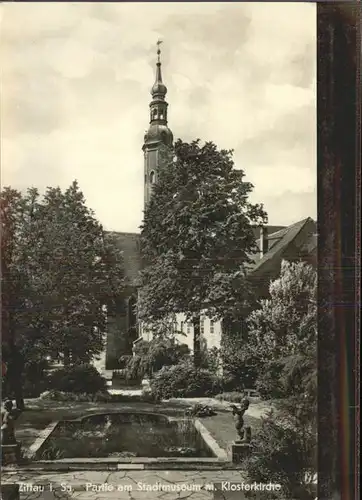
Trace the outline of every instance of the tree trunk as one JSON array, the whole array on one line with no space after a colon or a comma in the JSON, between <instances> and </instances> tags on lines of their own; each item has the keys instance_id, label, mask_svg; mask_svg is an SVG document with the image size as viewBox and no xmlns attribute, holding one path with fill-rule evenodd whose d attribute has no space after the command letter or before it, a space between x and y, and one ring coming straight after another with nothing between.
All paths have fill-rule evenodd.
<instances>
[{"instance_id":1,"label":"tree trunk","mask_svg":"<svg viewBox=\"0 0 362 500\"><path fill-rule=\"evenodd\" d=\"M197 316L193 318L193 323L194 333L193 342L194 362L194 366L196 367L200 367L201 363L201 337L200 320L200 316Z\"/></svg>"},{"instance_id":2,"label":"tree trunk","mask_svg":"<svg viewBox=\"0 0 362 500\"><path fill-rule=\"evenodd\" d=\"M16 407L18 410L23 411L25 408L24 400L23 395L22 383L21 376L17 376L14 380L13 388L15 397Z\"/></svg>"},{"instance_id":3,"label":"tree trunk","mask_svg":"<svg viewBox=\"0 0 362 500\"><path fill-rule=\"evenodd\" d=\"M10 394L11 389L9 380L8 375L8 373L6 373L2 378L2 398L3 400L7 399L9 394Z\"/></svg>"},{"instance_id":4,"label":"tree trunk","mask_svg":"<svg viewBox=\"0 0 362 500\"><path fill-rule=\"evenodd\" d=\"M24 365L22 356L18 350L18 349L13 343L10 347L10 353L8 363L8 367L5 382L8 393L14 395L17 409L23 411L25 406L24 404L22 384L22 376L24 368Z\"/></svg>"},{"instance_id":5,"label":"tree trunk","mask_svg":"<svg viewBox=\"0 0 362 500\"><path fill-rule=\"evenodd\" d=\"M70 365L70 353L69 349L64 349L63 358L64 366L67 367Z\"/></svg>"}]
</instances>

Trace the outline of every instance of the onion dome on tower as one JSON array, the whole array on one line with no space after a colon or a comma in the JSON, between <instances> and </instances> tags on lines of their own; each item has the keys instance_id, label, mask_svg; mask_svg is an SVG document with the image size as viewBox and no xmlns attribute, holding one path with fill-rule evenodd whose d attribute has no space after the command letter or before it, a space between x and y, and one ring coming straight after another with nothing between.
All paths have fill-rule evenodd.
<instances>
[{"instance_id":1,"label":"onion dome on tower","mask_svg":"<svg viewBox=\"0 0 362 500\"><path fill-rule=\"evenodd\" d=\"M173 142L173 135L167 124L167 113L168 103L164 100L167 93L167 88L162 79L160 53L161 55L160 47L161 41L157 42L158 47L157 52L156 77L155 82L151 90L152 100L150 104L150 126L144 137L144 148L151 144L162 143L168 146L171 146Z\"/></svg>"}]
</instances>

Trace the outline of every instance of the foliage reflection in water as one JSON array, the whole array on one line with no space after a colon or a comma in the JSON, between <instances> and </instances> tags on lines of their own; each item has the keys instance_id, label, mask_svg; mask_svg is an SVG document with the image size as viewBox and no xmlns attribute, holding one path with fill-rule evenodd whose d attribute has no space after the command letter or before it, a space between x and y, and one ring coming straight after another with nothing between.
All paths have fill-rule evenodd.
<instances>
[{"instance_id":1,"label":"foliage reflection in water","mask_svg":"<svg viewBox=\"0 0 362 500\"><path fill-rule=\"evenodd\" d=\"M116 458L147 457L151 458L160 457L213 457L214 455L196 429L192 419L169 420L166 416L154 414L119 414L92 415L77 421L68 421L60 422L38 452L37 460L53 460L69 458L103 458L112 457Z\"/></svg>"}]
</instances>

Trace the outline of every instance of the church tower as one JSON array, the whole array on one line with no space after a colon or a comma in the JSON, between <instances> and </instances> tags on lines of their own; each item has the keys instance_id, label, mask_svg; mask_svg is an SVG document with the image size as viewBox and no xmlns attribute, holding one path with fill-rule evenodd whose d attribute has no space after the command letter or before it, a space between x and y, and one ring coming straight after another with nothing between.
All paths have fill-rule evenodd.
<instances>
[{"instance_id":1,"label":"church tower","mask_svg":"<svg viewBox=\"0 0 362 500\"><path fill-rule=\"evenodd\" d=\"M156 76L155 82L151 90L152 99L150 105L150 123L149 128L144 137L144 143L143 147L144 157L144 206L146 206L150 199L153 185L157 180L159 163L161 160L160 150L165 146L172 146L173 140L173 135L167 124L167 112L168 104L165 99L167 89L162 80L160 53L161 54L160 48L161 40L157 44L157 53Z\"/></svg>"}]
</instances>

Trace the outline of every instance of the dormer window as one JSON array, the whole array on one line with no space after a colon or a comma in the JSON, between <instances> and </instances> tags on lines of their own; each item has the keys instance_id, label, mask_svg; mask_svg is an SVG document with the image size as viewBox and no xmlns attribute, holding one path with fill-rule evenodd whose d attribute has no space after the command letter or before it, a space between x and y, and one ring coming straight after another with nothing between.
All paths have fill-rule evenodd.
<instances>
[{"instance_id":1,"label":"dormer window","mask_svg":"<svg viewBox=\"0 0 362 500\"><path fill-rule=\"evenodd\" d=\"M150 173L150 184L154 184L155 180L155 173L156 172L152 171Z\"/></svg>"}]
</instances>

